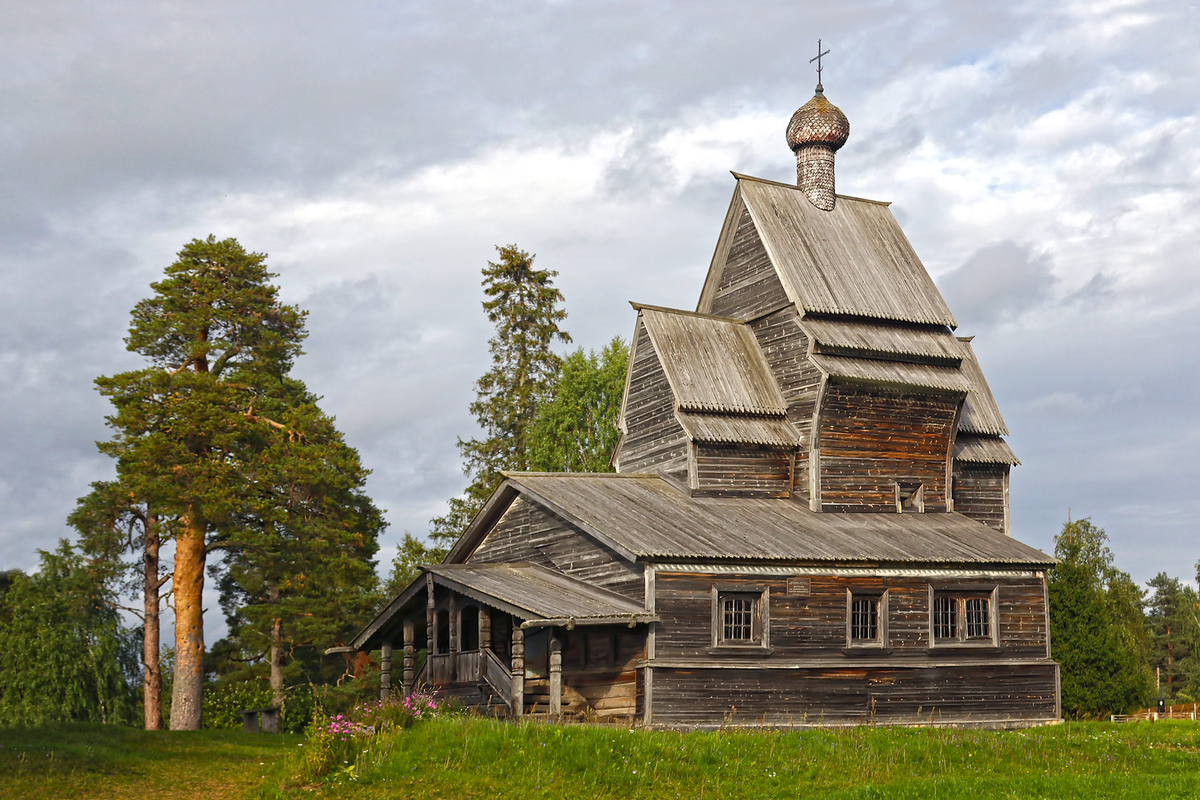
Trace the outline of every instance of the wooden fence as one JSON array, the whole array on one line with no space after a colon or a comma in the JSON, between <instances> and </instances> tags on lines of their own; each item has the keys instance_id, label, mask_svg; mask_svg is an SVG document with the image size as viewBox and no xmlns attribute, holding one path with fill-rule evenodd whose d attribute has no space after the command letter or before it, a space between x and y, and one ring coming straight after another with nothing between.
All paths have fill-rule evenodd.
<instances>
[{"instance_id":1,"label":"wooden fence","mask_svg":"<svg viewBox=\"0 0 1200 800\"><path fill-rule=\"evenodd\" d=\"M1110 715L1110 721L1117 723L1140 721L1179 720L1186 720L1195 721L1200 720L1200 704L1194 703L1193 704L1171 705L1167 706L1165 711L1161 712L1153 708L1145 709L1126 715Z\"/></svg>"}]
</instances>

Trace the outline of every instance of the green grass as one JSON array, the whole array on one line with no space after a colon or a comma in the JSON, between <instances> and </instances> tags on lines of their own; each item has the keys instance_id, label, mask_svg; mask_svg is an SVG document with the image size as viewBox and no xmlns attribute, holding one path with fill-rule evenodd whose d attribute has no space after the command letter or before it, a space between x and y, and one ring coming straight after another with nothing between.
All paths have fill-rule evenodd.
<instances>
[{"instance_id":1,"label":"green grass","mask_svg":"<svg viewBox=\"0 0 1200 800\"><path fill-rule=\"evenodd\" d=\"M842 730L673 732L526 723L515 725L472 717L451 716L425 721L374 746L387 755L376 763L315 784L297 785L290 780L298 764L300 737L245 734L238 732L155 733L95 725L65 725L31 729L0 729L0 798L137 798L353 798L493 798L606 800L610 798L972 798L1200 798L1200 723L1181 722L1129 724L1079 723L1021 731L928 730L862 727Z\"/></svg>"},{"instance_id":2,"label":"green grass","mask_svg":"<svg viewBox=\"0 0 1200 800\"><path fill-rule=\"evenodd\" d=\"M256 791L271 767L298 747L302 736L248 734L237 731L155 732L95 724L65 724L33 728L0 728L0 799L76 800L107 799L163 800L177 798L241 799Z\"/></svg>"},{"instance_id":3,"label":"green grass","mask_svg":"<svg viewBox=\"0 0 1200 800\"><path fill-rule=\"evenodd\" d=\"M512 725L478 718L448 717L422 723L398 734L387 758L360 771L355 781L344 775L317 785L289 785L282 769L264 797L411 798L653 798L974 798L1200 798L1200 725L1189 723L1132 724L1076 723L1019 732L874 728L803 731L729 731L684 733L533 724Z\"/></svg>"}]
</instances>

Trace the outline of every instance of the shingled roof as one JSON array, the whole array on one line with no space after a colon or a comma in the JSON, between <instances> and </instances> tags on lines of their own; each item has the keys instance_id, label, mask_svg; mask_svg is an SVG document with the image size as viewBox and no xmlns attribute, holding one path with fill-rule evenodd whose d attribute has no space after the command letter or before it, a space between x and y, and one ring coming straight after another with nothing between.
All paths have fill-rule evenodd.
<instances>
[{"instance_id":1,"label":"shingled roof","mask_svg":"<svg viewBox=\"0 0 1200 800\"><path fill-rule=\"evenodd\" d=\"M740 321L677 310L633 304L638 311L665 372L679 408L686 411L717 412L783 416L786 412L786 404L751 331Z\"/></svg>"},{"instance_id":2,"label":"shingled roof","mask_svg":"<svg viewBox=\"0 0 1200 800\"><path fill-rule=\"evenodd\" d=\"M908 357L932 361L946 366L958 366L963 358L963 344L945 327L919 327L870 321L806 317L800 323L801 328L814 339L816 352L865 356L875 354L904 358Z\"/></svg>"},{"instance_id":3,"label":"shingled roof","mask_svg":"<svg viewBox=\"0 0 1200 800\"><path fill-rule=\"evenodd\" d=\"M971 387L964 403L959 425L959 432L997 436L1007 436L1009 432L994 397L986 380L971 345L972 336L959 338L964 356L961 368Z\"/></svg>"},{"instance_id":4,"label":"shingled roof","mask_svg":"<svg viewBox=\"0 0 1200 800\"><path fill-rule=\"evenodd\" d=\"M1054 564L1053 558L957 513L897 514L834 514L813 512L803 505L786 499L693 497L660 476L641 474L563 474L509 473L490 504L490 513L499 513L519 493L588 533L628 559L665 560L825 562L885 564L1032 566ZM489 509L485 509L447 559L466 557L474 531L487 531Z\"/></svg>"},{"instance_id":5,"label":"shingled roof","mask_svg":"<svg viewBox=\"0 0 1200 800\"><path fill-rule=\"evenodd\" d=\"M885 203L838 195L836 206L828 212L815 208L797 187L736 174L739 192L790 299L806 312L875 318L956 327L957 322Z\"/></svg>"}]
</instances>

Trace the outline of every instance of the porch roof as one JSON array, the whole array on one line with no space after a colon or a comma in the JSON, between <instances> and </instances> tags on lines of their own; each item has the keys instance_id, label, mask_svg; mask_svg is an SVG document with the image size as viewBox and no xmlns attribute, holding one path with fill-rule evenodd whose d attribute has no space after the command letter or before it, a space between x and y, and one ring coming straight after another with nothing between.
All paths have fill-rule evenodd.
<instances>
[{"instance_id":1,"label":"porch roof","mask_svg":"<svg viewBox=\"0 0 1200 800\"><path fill-rule=\"evenodd\" d=\"M535 564L519 562L515 563L461 564L446 564L424 567L420 576L378 614L376 618L354 637L348 649L363 650L378 646L387 634L394 635L399 622L397 616L419 602L423 605L427 574L437 584L522 620L524 627L551 625L565 626L625 623L631 625L658 620L656 616L631 599Z\"/></svg>"}]
</instances>

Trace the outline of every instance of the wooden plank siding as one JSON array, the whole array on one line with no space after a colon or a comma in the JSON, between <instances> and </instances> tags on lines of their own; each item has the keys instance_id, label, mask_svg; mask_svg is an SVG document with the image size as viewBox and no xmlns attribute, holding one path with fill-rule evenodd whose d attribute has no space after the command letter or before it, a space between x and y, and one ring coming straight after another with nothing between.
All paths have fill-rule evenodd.
<instances>
[{"instance_id":1,"label":"wooden plank siding","mask_svg":"<svg viewBox=\"0 0 1200 800\"><path fill-rule=\"evenodd\" d=\"M743 205L729 253L725 261L712 305L705 313L742 319L749 319L788 303L788 298L748 211Z\"/></svg>"},{"instance_id":2,"label":"wooden plank siding","mask_svg":"<svg viewBox=\"0 0 1200 800\"><path fill-rule=\"evenodd\" d=\"M766 360L784 397L787 407L787 418L800 434L804 445L797 454L793 478L792 496L806 502L810 500L809 453L814 415L821 387L822 376L808 357L809 339L799 327L797 311L790 306L757 319L750 323Z\"/></svg>"},{"instance_id":3,"label":"wooden plank siding","mask_svg":"<svg viewBox=\"0 0 1200 800\"><path fill-rule=\"evenodd\" d=\"M895 512L895 480L916 480L922 484L925 512L938 512L947 510L947 464L961 398L948 395L892 392L861 386L829 383L823 395L817 442L820 456L819 473L821 510L833 512Z\"/></svg>"},{"instance_id":4,"label":"wooden plank siding","mask_svg":"<svg viewBox=\"0 0 1200 800\"><path fill-rule=\"evenodd\" d=\"M1046 722L1056 719L1056 677L1053 663L1003 666L905 667L769 670L654 668L653 718L654 724L705 727L733 724L809 725L882 723L996 725Z\"/></svg>"},{"instance_id":5,"label":"wooden plank siding","mask_svg":"<svg viewBox=\"0 0 1200 800\"><path fill-rule=\"evenodd\" d=\"M789 496L792 483L792 451L749 445L724 445L695 443L695 471L691 483L694 496L727 496L780 498Z\"/></svg>"},{"instance_id":6,"label":"wooden plank siding","mask_svg":"<svg viewBox=\"0 0 1200 800\"><path fill-rule=\"evenodd\" d=\"M945 660L1043 659L1046 651L1046 621L1041 578L1020 576L947 580L909 577L811 577L807 596L789 595L787 576L741 575L655 572L655 611L660 617L655 636L655 659L758 661L823 658L845 659L849 666L858 658L884 657L880 650L846 653L847 590L873 592L887 590L886 659L899 663L930 664ZM999 647L930 647L929 589L934 586L985 591L997 588L996 621ZM728 653L712 648L712 588L751 592L769 589L769 652Z\"/></svg>"},{"instance_id":7,"label":"wooden plank siding","mask_svg":"<svg viewBox=\"0 0 1200 800\"><path fill-rule=\"evenodd\" d=\"M620 472L657 472L682 477L687 476L688 444L686 433L675 417L675 401L666 375L643 322L639 320L635 334L634 355L624 408L623 429L626 433L622 438L616 461Z\"/></svg>"},{"instance_id":8,"label":"wooden plank siding","mask_svg":"<svg viewBox=\"0 0 1200 800\"><path fill-rule=\"evenodd\" d=\"M496 563L529 562L540 565L618 593L644 603L643 566L626 561L547 509L518 496L467 560L468 563Z\"/></svg>"},{"instance_id":9,"label":"wooden plank siding","mask_svg":"<svg viewBox=\"0 0 1200 800\"><path fill-rule=\"evenodd\" d=\"M961 464L956 461L953 471L953 490L954 510L982 523L1002 533L1007 533L1007 510L1009 465L983 465Z\"/></svg>"}]
</instances>

